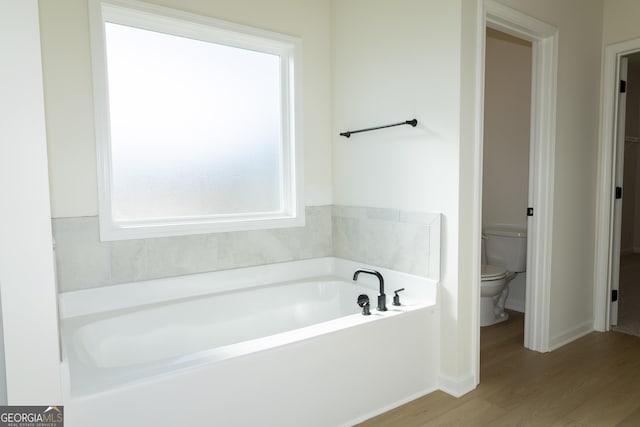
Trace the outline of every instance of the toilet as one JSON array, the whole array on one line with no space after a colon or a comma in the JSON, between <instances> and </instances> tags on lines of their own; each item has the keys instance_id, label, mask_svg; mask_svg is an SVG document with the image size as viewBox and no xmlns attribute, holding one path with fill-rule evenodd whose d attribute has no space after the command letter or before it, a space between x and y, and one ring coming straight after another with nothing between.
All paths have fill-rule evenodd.
<instances>
[{"instance_id":1,"label":"toilet","mask_svg":"<svg viewBox=\"0 0 640 427\"><path fill-rule=\"evenodd\" d=\"M508 284L519 273L526 271L526 229L509 226L495 226L484 230L482 240L481 286L480 326L489 326L507 320L509 314L504 312L505 303L508 295Z\"/></svg>"}]
</instances>

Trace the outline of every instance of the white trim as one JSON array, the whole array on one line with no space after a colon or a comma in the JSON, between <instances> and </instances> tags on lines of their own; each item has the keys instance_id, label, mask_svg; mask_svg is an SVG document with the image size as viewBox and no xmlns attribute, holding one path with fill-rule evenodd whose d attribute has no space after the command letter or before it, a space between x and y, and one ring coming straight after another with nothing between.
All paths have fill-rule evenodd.
<instances>
[{"instance_id":1,"label":"white trim","mask_svg":"<svg viewBox=\"0 0 640 427\"><path fill-rule=\"evenodd\" d=\"M455 377L450 377L442 374L438 376L438 381L439 389L444 392L455 397L460 397L470 392L475 389L477 385L474 374L469 374L465 376Z\"/></svg>"},{"instance_id":2,"label":"white trim","mask_svg":"<svg viewBox=\"0 0 640 427\"><path fill-rule=\"evenodd\" d=\"M567 331L555 337L550 338L549 343L549 351L552 351L561 347L586 335L593 332L593 322L589 320L589 321L584 322L578 326Z\"/></svg>"},{"instance_id":3,"label":"white trim","mask_svg":"<svg viewBox=\"0 0 640 427\"><path fill-rule=\"evenodd\" d=\"M6 370L7 404L12 405L58 405L63 403L60 373L59 332L52 241L48 167L38 2L34 0L0 0L0 99L0 191L3 207L0 212L0 278L4 351L0 356L4 361Z\"/></svg>"},{"instance_id":4,"label":"white trim","mask_svg":"<svg viewBox=\"0 0 640 427\"><path fill-rule=\"evenodd\" d=\"M132 0L90 0L89 4L94 92L98 174L100 233L102 240L160 237L192 234L300 226L304 225L302 126L302 83L302 42L300 38L273 32ZM230 214L124 220L114 219L112 201L112 160L110 144L109 103L104 22L116 23L163 33L277 55L281 59L282 124L281 167L282 171L281 188L282 209L271 212L255 212Z\"/></svg>"},{"instance_id":5,"label":"white trim","mask_svg":"<svg viewBox=\"0 0 640 427\"><path fill-rule=\"evenodd\" d=\"M616 170L616 144L615 140L618 63L621 56L630 54L640 50L640 38L606 46L604 50L601 114L600 144L598 170L595 255L594 272L594 315L593 328L598 331L608 331L610 327L610 301L613 248L614 204L613 189Z\"/></svg>"},{"instance_id":6,"label":"white trim","mask_svg":"<svg viewBox=\"0 0 640 427\"><path fill-rule=\"evenodd\" d=\"M623 187L624 173L624 143L626 112L626 94L616 90L616 107L615 156L614 186L618 187ZM622 199L616 199L613 203L613 224L611 260L611 272L609 276L611 292L618 291L619 287L620 267L620 249L622 237ZM617 79L627 81L628 75L628 58L624 57L620 57L618 61L618 66ZM609 322L612 327L618 324L618 300L609 302Z\"/></svg>"},{"instance_id":7,"label":"white trim","mask_svg":"<svg viewBox=\"0 0 640 427\"><path fill-rule=\"evenodd\" d=\"M472 235L476 236L474 242L471 268L472 273L471 278L474 285L471 290L472 306L472 325L471 334L473 357L472 361L473 389L480 383L480 317L481 247L482 225L482 212L483 152L484 118L484 92L485 70L484 63L486 42L485 13L483 7L478 7L476 19L476 45L475 49L476 55L475 97L474 150L473 156L474 178L472 209L474 213L472 223Z\"/></svg>"},{"instance_id":8,"label":"white trim","mask_svg":"<svg viewBox=\"0 0 640 427\"><path fill-rule=\"evenodd\" d=\"M525 330L525 347L542 352L549 350L549 313L552 246L552 227L556 125L556 95L558 36L558 31L555 27L491 0L485 0L485 16L487 26L530 41L533 47L531 129L531 138L530 202L535 209L535 215L529 218L528 231L528 246Z\"/></svg>"}]
</instances>

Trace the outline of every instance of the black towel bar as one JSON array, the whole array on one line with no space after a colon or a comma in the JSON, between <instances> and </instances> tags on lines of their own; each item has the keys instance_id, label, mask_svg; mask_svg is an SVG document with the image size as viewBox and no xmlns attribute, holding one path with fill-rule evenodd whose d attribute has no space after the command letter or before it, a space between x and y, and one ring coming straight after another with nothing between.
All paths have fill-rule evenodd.
<instances>
[{"instance_id":1,"label":"black towel bar","mask_svg":"<svg viewBox=\"0 0 640 427\"><path fill-rule=\"evenodd\" d=\"M371 131L386 128L403 125L410 125L415 128L418 122L416 119L413 119L402 122L381 126L357 130L353 131L349 131L340 133L340 136L345 136L343 137L349 138L353 134L357 133Z\"/></svg>"}]
</instances>

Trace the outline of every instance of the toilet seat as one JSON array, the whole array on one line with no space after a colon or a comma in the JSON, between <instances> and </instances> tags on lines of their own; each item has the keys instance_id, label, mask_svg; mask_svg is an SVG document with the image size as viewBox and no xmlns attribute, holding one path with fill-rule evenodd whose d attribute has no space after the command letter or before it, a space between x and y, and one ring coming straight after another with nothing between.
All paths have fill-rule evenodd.
<instances>
[{"instance_id":1,"label":"toilet seat","mask_svg":"<svg viewBox=\"0 0 640 427\"><path fill-rule=\"evenodd\" d=\"M501 267L487 264L481 264L481 281L487 281L500 280L505 278L507 273L505 269Z\"/></svg>"}]
</instances>

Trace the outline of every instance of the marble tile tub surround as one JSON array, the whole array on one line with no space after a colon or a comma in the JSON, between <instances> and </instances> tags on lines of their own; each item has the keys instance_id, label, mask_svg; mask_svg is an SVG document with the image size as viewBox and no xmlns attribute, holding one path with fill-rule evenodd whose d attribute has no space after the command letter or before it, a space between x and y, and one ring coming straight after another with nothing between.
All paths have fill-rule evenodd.
<instances>
[{"instance_id":1,"label":"marble tile tub surround","mask_svg":"<svg viewBox=\"0 0 640 427\"><path fill-rule=\"evenodd\" d=\"M390 209L343 206L315 206L306 208L306 227L261 230L122 241L100 242L98 217L53 218L53 231L56 244L57 271L59 291L63 292L166 277L322 257L334 256L427 277L435 280L439 279L440 254L439 250L440 230L440 214L414 213Z\"/></svg>"},{"instance_id":2,"label":"marble tile tub surround","mask_svg":"<svg viewBox=\"0 0 640 427\"><path fill-rule=\"evenodd\" d=\"M53 231L56 244L56 263L59 292L62 292L151 279L297 260L331 256L332 252L331 206L306 207L306 225L302 227L232 232L172 237L100 242L98 217L53 218Z\"/></svg>"},{"instance_id":3,"label":"marble tile tub surround","mask_svg":"<svg viewBox=\"0 0 640 427\"><path fill-rule=\"evenodd\" d=\"M441 214L435 213L411 212L394 209L346 206L335 205L333 209L332 233L333 239L333 256L365 263L425 277L437 281L440 277L440 250Z\"/></svg>"}]
</instances>

